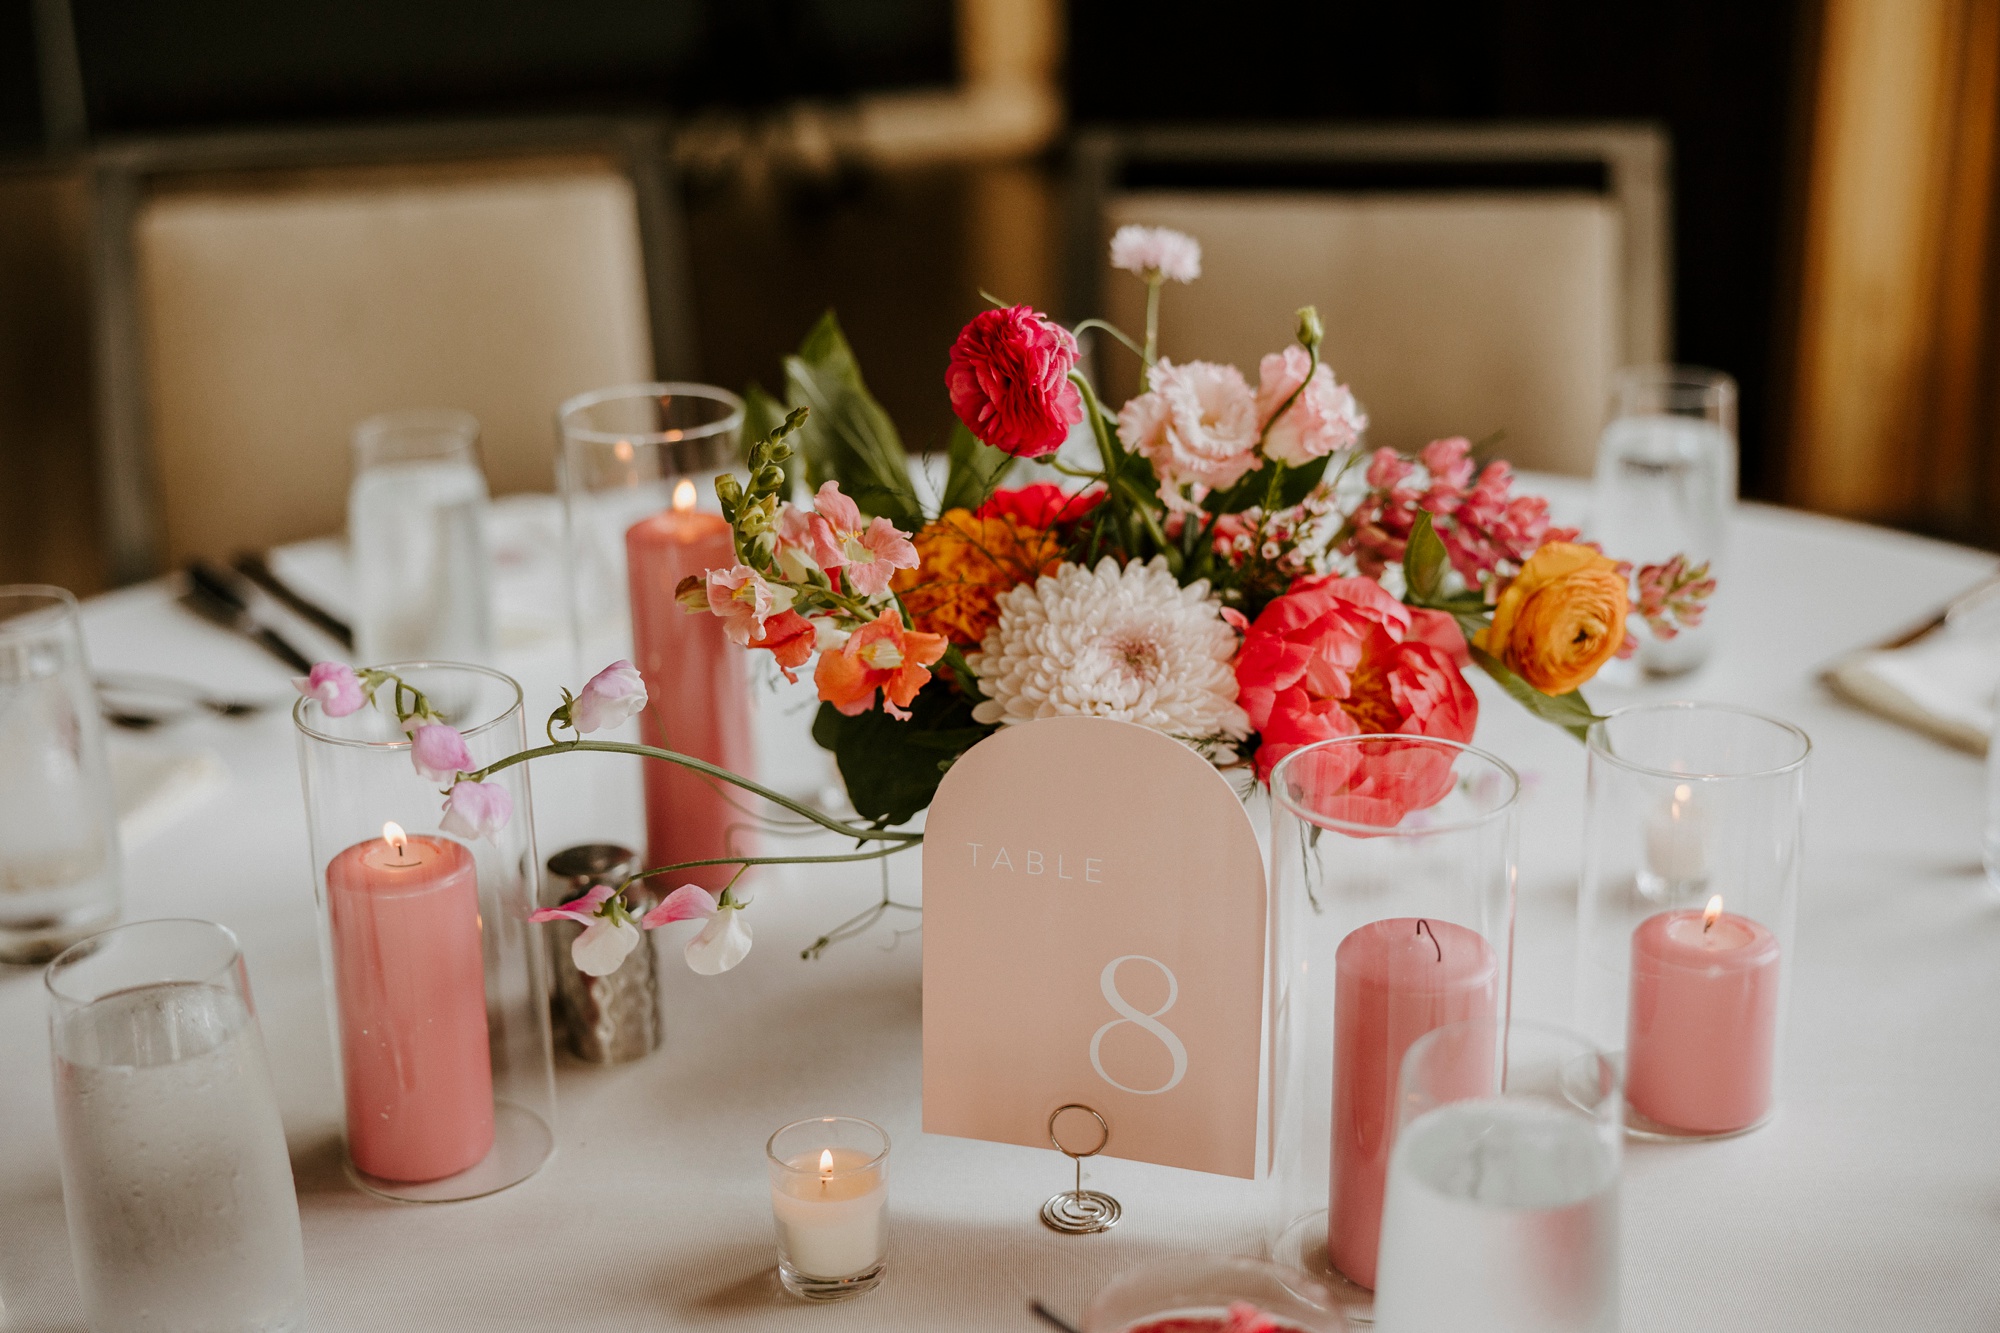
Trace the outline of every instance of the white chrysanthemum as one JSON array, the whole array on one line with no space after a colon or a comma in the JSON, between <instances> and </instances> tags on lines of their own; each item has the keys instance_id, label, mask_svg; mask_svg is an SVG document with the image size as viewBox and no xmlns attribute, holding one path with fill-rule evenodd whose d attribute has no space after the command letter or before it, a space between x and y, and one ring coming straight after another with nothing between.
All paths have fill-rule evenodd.
<instances>
[{"instance_id":1,"label":"white chrysanthemum","mask_svg":"<svg viewBox=\"0 0 2000 1333\"><path fill-rule=\"evenodd\" d=\"M1161 559L1123 566L1107 556L1093 570L1067 563L1030 585L1018 586L999 597L1000 619L968 661L988 698L974 709L982 723L1014 723L1052 716L1091 715L1135 722L1190 742L1214 758L1250 732L1248 718L1237 702L1237 684L1230 664L1239 640L1222 618L1204 580L1182 588Z\"/></svg>"}]
</instances>

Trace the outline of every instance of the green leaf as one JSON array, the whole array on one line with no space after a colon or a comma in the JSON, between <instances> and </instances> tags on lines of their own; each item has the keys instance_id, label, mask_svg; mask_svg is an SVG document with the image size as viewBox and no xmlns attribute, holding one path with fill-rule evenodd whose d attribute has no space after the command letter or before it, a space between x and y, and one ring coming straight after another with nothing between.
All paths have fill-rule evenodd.
<instances>
[{"instance_id":1,"label":"green leaf","mask_svg":"<svg viewBox=\"0 0 2000 1333\"><path fill-rule=\"evenodd\" d=\"M813 328L796 355L785 359L788 404L811 407L811 415L798 434L809 486L815 489L828 480L835 480L866 516L882 516L912 534L924 524L924 514L909 474L908 459L892 422L867 389L854 356L831 310Z\"/></svg>"},{"instance_id":2,"label":"green leaf","mask_svg":"<svg viewBox=\"0 0 2000 1333\"><path fill-rule=\"evenodd\" d=\"M1447 553L1427 511L1419 511L1407 543L1403 564L1408 601L1417 605L1429 606L1439 598L1447 562Z\"/></svg>"},{"instance_id":3,"label":"green leaf","mask_svg":"<svg viewBox=\"0 0 2000 1333\"><path fill-rule=\"evenodd\" d=\"M914 703L912 720L901 722L876 708L849 718L823 702L811 728L814 741L835 755L842 779L858 816L884 827L904 824L929 805L945 771L956 758L994 730L977 724L928 728L922 725L928 712L933 722L961 717L970 724L970 706L942 681L926 688ZM926 708L926 695L946 695L954 706Z\"/></svg>"},{"instance_id":4,"label":"green leaf","mask_svg":"<svg viewBox=\"0 0 2000 1333\"><path fill-rule=\"evenodd\" d=\"M1602 719L1589 706L1578 690L1559 695L1549 695L1535 688L1485 649L1468 644L1473 659L1513 697L1534 715L1567 731L1580 741L1585 740L1589 726Z\"/></svg>"},{"instance_id":5,"label":"green leaf","mask_svg":"<svg viewBox=\"0 0 2000 1333\"><path fill-rule=\"evenodd\" d=\"M978 440L962 422L955 422L948 448L948 474L940 504L943 510L958 508L975 509L989 498L1005 473L1015 461L1013 457Z\"/></svg>"},{"instance_id":6,"label":"green leaf","mask_svg":"<svg viewBox=\"0 0 2000 1333\"><path fill-rule=\"evenodd\" d=\"M1226 514L1239 512L1263 501L1268 490L1270 469L1274 464L1267 463L1245 476L1225 491L1214 492L1204 501L1204 507L1209 513ZM1281 482L1279 507L1284 508L1299 504L1322 479L1328 462L1325 456L1298 467L1288 467Z\"/></svg>"}]
</instances>

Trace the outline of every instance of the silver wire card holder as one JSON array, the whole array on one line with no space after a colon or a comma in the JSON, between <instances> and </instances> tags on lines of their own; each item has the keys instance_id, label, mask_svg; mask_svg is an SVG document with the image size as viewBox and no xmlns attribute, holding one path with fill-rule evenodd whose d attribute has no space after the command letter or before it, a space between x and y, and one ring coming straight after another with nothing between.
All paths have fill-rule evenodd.
<instances>
[{"instance_id":1,"label":"silver wire card holder","mask_svg":"<svg viewBox=\"0 0 2000 1333\"><path fill-rule=\"evenodd\" d=\"M1085 1104L1071 1103L1059 1107L1050 1115L1048 1123L1050 1141L1056 1149L1073 1160L1077 1169L1074 1191L1058 1193L1046 1200L1039 1213L1045 1226L1060 1233L1073 1235L1092 1234L1107 1231L1117 1224L1122 1214L1122 1207L1115 1198L1100 1191L1084 1189L1082 1185L1082 1160L1103 1152L1109 1138L1109 1125L1100 1113ZM1077 1151L1065 1146L1057 1130L1057 1120L1067 1111L1081 1111L1096 1121L1100 1134L1097 1144L1086 1151Z\"/></svg>"}]
</instances>

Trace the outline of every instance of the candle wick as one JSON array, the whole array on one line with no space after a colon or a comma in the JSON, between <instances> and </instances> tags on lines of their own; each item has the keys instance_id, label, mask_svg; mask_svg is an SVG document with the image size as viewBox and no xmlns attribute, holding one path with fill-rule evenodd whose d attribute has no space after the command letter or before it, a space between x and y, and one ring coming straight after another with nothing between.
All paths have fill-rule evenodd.
<instances>
[{"instance_id":1,"label":"candle wick","mask_svg":"<svg viewBox=\"0 0 2000 1333\"><path fill-rule=\"evenodd\" d=\"M1442 955L1441 942L1436 935L1434 929L1430 927L1428 921L1420 918L1416 924L1416 934L1421 935L1428 933L1436 950L1436 961L1442 963Z\"/></svg>"}]
</instances>

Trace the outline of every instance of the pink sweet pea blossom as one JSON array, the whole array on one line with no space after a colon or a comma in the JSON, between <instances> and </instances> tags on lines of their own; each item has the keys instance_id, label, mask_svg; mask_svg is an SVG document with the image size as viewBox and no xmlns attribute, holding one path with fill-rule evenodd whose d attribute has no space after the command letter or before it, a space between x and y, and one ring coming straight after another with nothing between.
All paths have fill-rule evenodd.
<instances>
[{"instance_id":1,"label":"pink sweet pea blossom","mask_svg":"<svg viewBox=\"0 0 2000 1333\"><path fill-rule=\"evenodd\" d=\"M1258 424L1255 397L1240 372L1232 366L1196 361L1178 366L1161 357L1148 372L1148 391L1128 401L1118 414L1118 435L1127 447L1147 457L1161 483L1163 499L1174 509L1187 506L1178 488L1191 484L1197 487L1196 502L1210 489L1228 488L1257 465Z\"/></svg>"},{"instance_id":2,"label":"pink sweet pea blossom","mask_svg":"<svg viewBox=\"0 0 2000 1333\"><path fill-rule=\"evenodd\" d=\"M605 976L615 972L642 940L641 932L628 918L617 914L601 914L598 909L612 897L614 890L611 885L598 885L582 896L555 908L540 909L531 914L530 921L539 923L567 918L585 925L586 929L571 943L572 961L581 973L592 976Z\"/></svg>"},{"instance_id":3,"label":"pink sweet pea blossom","mask_svg":"<svg viewBox=\"0 0 2000 1333\"><path fill-rule=\"evenodd\" d=\"M1294 345L1262 358L1256 404L1258 421L1264 433L1264 452L1268 457L1295 467L1354 446L1367 425L1367 417L1347 387L1338 383L1329 367L1320 363L1307 379L1311 358L1304 348ZM1295 392L1299 395L1279 417L1272 418Z\"/></svg>"},{"instance_id":4,"label":"pink sweet pea blossom","mask_svg":"<svg viewBox=\"0 0 2000 1333\"><path fill-rule=\"evenodd\" d=\"M510 793L498 784L461 780L450 789L440 827L443 831L467 838L494 838L508 823L514 809Z\"/></svg>"},{"instance_id":5,"label":"pink sweet pea blossom","mask_svg":"<svg viewBox=\"0 0 2000 1333\"><path fill-rule=\"evenodd\" d=\"M743 922L741 905L731 902L720 903L705 890L690 884L677 889L644 916L641 924L649 929L682 920L705 919L707 924L685 945L684 955L691 969L701 975L716 975L731 969L746 957L752 944L749 926Z\"/></svg>"},{"instance_id":6,"label":"pink sweet pea blossom","mask_svg":"<svg viewBox=\"0 0 2000 1333\"><path fill-rule=\"evenodd\" d=\"M827 481L817 493L811 533L812 555L822 570L841 569L850 585L864 597L875 598L886 594L895 570L917 567L920 556L906 535L884 518L877 516L864 525L857 504L841 492L836 481ZM790 607L789 589L785 604L779 610Z\"/></svg>"},{"instance_id":7,"label":"pink sweet pea blossom","mask_svg":"<svg viewBox=\"0 0 2000 1333\"><path fill-rule=\"evenodd\" d=\"M789 586L771 584L748 565L739 564L727 569L707 571L706 592L710 610L725 621L725 632L731 641L746 647L759 643L763 638L765 621L771 616L790 608L796 594Z\"/></svg>"},{"instance_id":8,"label":"pink sweet pea blossom","mask_svg":"<svg viewBox=\"0 0 2000 1333\"><path fill-rule=\"evenodd\" d=\"M367 700L358 677L351 667L338 662L324 661L314 665L308 676L293 678L292 683L301 695L318 700L327 716L336 718L348 716L360 709Z\"/></svg>"},{"instance_id":9,"label":"pink sweet pea blossom","mask_svg":"<svg viewBox=\"0 0 2000 1333\"><path fill-rule=\"evenodd\" d=\"M461 772L471 771L477 767L461 734L450 726L438 723L419 723L412 731L411 753L415 769L430 781L445 782L452 780Z\"/></svg>"},{"instance_id":10,"label":"pink sweet pea blossom","mask_svg":"<svg viewBox=\"0 0 2000 1333\"><path fill-rule=\"evenodd\" d=\"M618 726L641 711L646 705L648 698L643 678L629 660L619 659L589 679L570 706L570 719L575 731L583 734Z\"/></svg>"},{"instance_id":11,"label":"pink sweet pea blossom","mask_svg":"<svg viewBox=\"0 0 2000 1333\"><path fill-rule=\"evenodd\" d=\"M1129 224L1120 227L1111 239L1110 262L1113 267L1139 276L1167 279L1186 284L1196 280L1201 274L1201 246L1194 238L1173 229Z\"/></svg>"}]
</instances>

